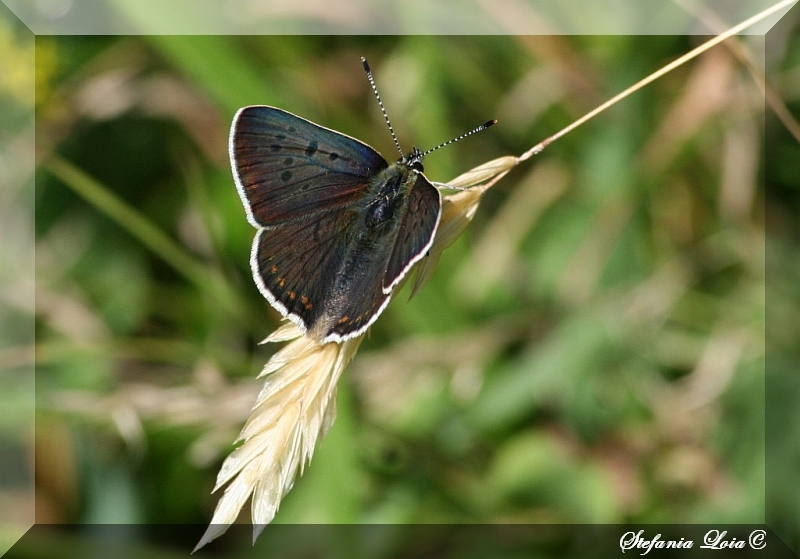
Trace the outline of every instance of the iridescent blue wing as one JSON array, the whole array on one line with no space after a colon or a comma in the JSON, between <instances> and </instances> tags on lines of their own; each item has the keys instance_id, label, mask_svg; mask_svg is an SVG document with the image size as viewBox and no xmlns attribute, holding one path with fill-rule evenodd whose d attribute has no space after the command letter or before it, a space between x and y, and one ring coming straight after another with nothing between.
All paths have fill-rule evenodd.
<instances>
[{"instance_id":1,"label":"iridescent blue wing","mask_svg":"<svg viewBox=\"0 0 800 559\"><path fill-rule=\"evenodd\" d=\"M343 206L358 200L366 194L368 179L387 167L387 163L379 153L364 143L345 135L318 125L280 109L266 106L250 106L239 110L233 120L229 142L230 157L235 180L250 222L257 227L263 227L303 217L321 211Z\"/></svg>"},{"instance_id":2,"label":"iridescent blue wing","mask_svg":"<svg viewBox=\"0 0 800 559\"><path fill-rule=\"evenodd\" d=\"M415 263L425 256L433 243L434 235L441 216L441 203L440 192L419 172L416 181L408 196L407 207L405 212L401 219L400 225L394 245L386 267L386 271L383 279L383 291L388 294Z\"/></svg>"}]
</instances>

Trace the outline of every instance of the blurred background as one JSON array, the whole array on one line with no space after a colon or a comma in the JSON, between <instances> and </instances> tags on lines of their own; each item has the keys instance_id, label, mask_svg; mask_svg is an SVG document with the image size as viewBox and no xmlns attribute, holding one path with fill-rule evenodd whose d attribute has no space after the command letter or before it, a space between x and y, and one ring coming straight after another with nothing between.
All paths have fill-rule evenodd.
<instances>
[{"instance_id":1,"label":"blurred background","mask_svg":"<svg viewBox=\"0 0 800 559\"><path fill-rule=\"evenodd\" d=\"M746 63L767 58L777 95L796 115L800 100L800 43L794 26L784 25L771 37L740 37L733 49L722 45L642 90L520 165L485 195L471 228L445 254L431 282L409 302L406 287L376 323L340 382L337 421L279 510L275 523L567 523L762 523L766 520L797 548L800 537L800 490L796 459L800 452L800 416L793 395L798 389L798 230L800 145L765 107L764 95ZM359 62L366 55L402 147L430 148L494 117L499 125L425 158L426 176L441 183L501 155L518 155L622 90L702 42L702 37L644 36L405 36L401 37L269 36L38 36L35 41L36 181L35 201L36 297L36 523L143 525L130 534L148 535L147 524L197 524L184 544L191 548L215 509L214 479L263 383L254 377L276 348L256 345L281 323L253 284L247 261L254 230L247 222L230 173L226 144L230 120L239 106L271 104L369 143L392 162L397 154ZM252 555L248 534L223 536L228 551ZM765 414L765 362L769 353L770 406ZM765 347L766 311L770 316L771 348ZM767 422L780 436L764 441Z\"/></svg>"}]
</instances>

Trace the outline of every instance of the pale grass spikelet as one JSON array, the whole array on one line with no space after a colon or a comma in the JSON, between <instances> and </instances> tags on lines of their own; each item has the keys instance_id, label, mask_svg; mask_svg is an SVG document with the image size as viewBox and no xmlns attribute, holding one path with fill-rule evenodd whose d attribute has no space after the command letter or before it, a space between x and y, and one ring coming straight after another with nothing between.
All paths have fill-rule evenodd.
<instances>
[{"instance_id":1,"label":"pale grass spikelet","mask_svg":"<svg viewBox=\"0 0 800 559\"><path fill-rule=\"evenodd\" d=\"M332 343L321 345L291 323L276 330L265 342L293 340L272 357L259 376L266 376L266 382L237 440L243 442L225 460L216 480L215 491L228 484L216 508L210 525L196 547L195 551L225 532L235 520L248 498L252 497L251 511L255 540L263 529L274 517L282 499L291 488L295 478L312 456L317 442L328 431L335 417L335 403L337 382L346 365L354 355L363 337L348 340L340 344Z\"/></svg>"},{"instance_id":2,"label":"pale grass spikelet","mask_svg":"<svg viewBox=\"0 0 800 559\"><path fill-rule=\"evenodd\" d=\"M228 484L216 508L210 525L196 547L195 551L224 533L236 519L247 500L252 496L251 511L255 540L275 515L282 499L291 488L295 479L312 457L317 440L324 436L335 419L337 382L345 366L352 359L364 335L338 343L321 344L292 323L285 323L261 343L291 341L270 359L259 375L267 380L236 442L243 442L225 460L217 477L214 492ZM472 220L484 192L520 161L517 157L507 156L485 163L458 177L443 187L452 187L459 191L443 197L442 216L428 257L421 261L412 288L412 294L430 277L443 250L454 242Z\"/></svg>"}]
</instances>

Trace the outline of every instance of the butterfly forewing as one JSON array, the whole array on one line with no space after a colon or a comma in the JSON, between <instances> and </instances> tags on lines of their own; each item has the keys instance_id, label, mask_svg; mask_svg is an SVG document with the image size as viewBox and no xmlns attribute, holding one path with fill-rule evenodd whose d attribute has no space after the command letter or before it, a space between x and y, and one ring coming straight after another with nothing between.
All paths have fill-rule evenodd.
<instances>
[{"instance_id":1,"label":"butterfly forewing","mask_svg":"<svg viewBox=\"0 0 800 559\"><path fill-rule=\"evenodd\" d=\"M402 279L413 264L425 256L432 242L441 215L441 200L439 192L422 174L418 174L415 184L408 196L406 211L402 217L391 255L389 259L383 281L383 290L387 293Z\"/></svg>"},{"instance_id":2,"label":"butterfly forewing","mask_svg":"<svg viewBox=\"0 0 800 559\"><path fill-rule=\"evenodd\" d=\"M350 204L366 195L368 179L388 166L382 156L369 146L350 137L317 125L280 109L266 106L252 106L241 109L234 118L230 139L230 153L238 188L251 222L257 226L266 226L310 215L316 212Z\"/></svg>"}]
</instances>

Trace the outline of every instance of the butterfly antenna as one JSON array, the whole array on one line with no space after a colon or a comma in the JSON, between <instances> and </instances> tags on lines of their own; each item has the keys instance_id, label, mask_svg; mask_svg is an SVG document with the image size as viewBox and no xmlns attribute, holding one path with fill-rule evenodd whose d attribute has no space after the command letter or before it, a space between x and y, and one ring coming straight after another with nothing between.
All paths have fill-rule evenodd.
<instances>
[{"instance_id":1,"label":"butterfly antenna","mask_svg":"<svg viewBox=\"0 0 800 559\"><path fill-rule=\"evenodd\" d=\"M497 119L493 119L468 132L448 141L438 145L422 153L421 158L445 146L452 144L465 138L476 133L486 129L497 123Z\"/></svg>"},{"instance_id":2,"label":"butterfly antenna","mask_svg":"<svg viewBox=\"0 0 800 559\"><path fill-rule=\"evenodd\" d=\"M392 126L387 113L381 99L376 86L371 70L365 57L361 57L361 61L364 69L373 91L389 129L394 142L401 156L404 155L401 148Z\"/></svg>"}]
</instances>

